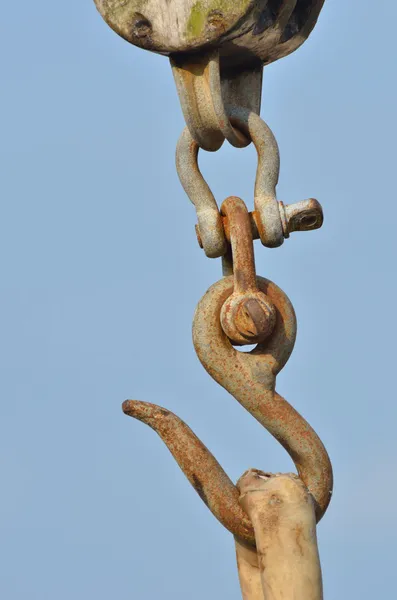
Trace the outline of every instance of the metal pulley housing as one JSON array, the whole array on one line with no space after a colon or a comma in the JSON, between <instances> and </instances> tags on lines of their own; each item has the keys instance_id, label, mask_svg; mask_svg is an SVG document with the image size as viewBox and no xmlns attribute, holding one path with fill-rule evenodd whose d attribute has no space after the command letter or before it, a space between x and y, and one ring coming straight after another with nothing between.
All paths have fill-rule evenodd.
<instances>
[{"instance_id":1,"label":"metal pulley housing","mask_svg":"<svg viewBox=\"0 0 397 600\"><path fill-rule=\"evenodd\" d=\"M109 26L127 41L141 48L168 55L198 51L207 51L213 48L220 48L222 63L236 65L258 60L265 64L272 62L289 54L298 48L307 38L315 25L325 0L94 0L99 11Z\"/></svg>"},{"instance_id":2,"label":"metal pulley housing","mask_svg":"<svg viewBox=\"0 0 397 600\"><path fill-rule=\"evenodd\" d=\"M199 148L213 152L218 150L225 140L237 148L242 148L254 142L258 153L258 167L255 191L255 210L252 215L254 237L260 237L262 244L268 247L279 247L292 231L316 229L322 225L322 208L314 199L287 206L277 201L276 192L279 170L279 157L277 144L271 131L259 117L261 102L263 66L291 53L305 41L314 27L325 0L94 0L99 11L109 26L129 42L142 48L169 56L178 93L187 128L181 137L177 152L177 168L183 187L197 210L199 240L207 256L213 258L225 255L227 244L226 234L216 201L200 173L196 159Z\"/></svg>"},{"instance_id":3,"label":"metal pulley housing","mask_svg":"<svg viewBox=\"0 0 397 600\"><path fill-rule=\"evenodd\" d=\"M216 151L226 138L235 147L243 147L249 144L250 140L230 124L227 105L248 109L256 114L260 113L263 66L289 54L298 48L307 38L315 25L325 0L94 0L99 12L112 29L129 42L141 48L169 56L186 123L194 140L205 150Z\"/></svg>"}]
</instances>

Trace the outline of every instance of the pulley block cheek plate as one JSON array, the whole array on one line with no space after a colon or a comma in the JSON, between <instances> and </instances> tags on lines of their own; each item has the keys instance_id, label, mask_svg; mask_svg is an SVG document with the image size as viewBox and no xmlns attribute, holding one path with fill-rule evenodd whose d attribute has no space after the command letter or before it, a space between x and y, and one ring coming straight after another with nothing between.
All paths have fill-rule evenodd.
<instances>
[{"instance_id":1,"label":"pulley block cheek plate","mask_svg":"<svg viewBox=\"0 0 397 600\"><path fill-rule=\"evenodd\" d=\"M257 4L255 0L94 0L99 11L107 23L121 36L134 45L157 52L166 54L196 50L232 36L240 35L252 28L255 20L253 13L253 7Z\"/></svg>"},{"instance_id":2,"label":"pulley block cheek plate","mask_svg":"<svg viewBox=\"0 0 397 600\"><path fill-rule=\"evenodd\" d=\"M305 41L313 29L325 0L94 0L99 11L108 25L127 41L141 48L168 55L209 49L213 47L219 48L225 64L246 63L256 58L265 63L269 63L291 53Z\"/></svg>"}]
</instances>

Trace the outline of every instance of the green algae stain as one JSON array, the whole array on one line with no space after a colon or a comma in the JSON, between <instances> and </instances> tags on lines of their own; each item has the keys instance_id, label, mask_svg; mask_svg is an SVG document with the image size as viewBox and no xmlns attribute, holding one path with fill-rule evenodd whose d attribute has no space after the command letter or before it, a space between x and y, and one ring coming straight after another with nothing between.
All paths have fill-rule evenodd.
<instances>
[{"instance_id":1,"label":"green algae stain","mask_svg":"<svg viewBox=\"0 0 397 600\"><path fill-rule=\"evenodd\" d=\"M244 12L244 10L248 7L252 0L197 0L193 6L188 20L186 33L189 39L201 37L205 30L208 16L215 11L222 12L225 18L225 22L230 22L231 12L233 16L235 16Z\"/></svg>"},{"instance_id":2,"label":"green algae stain","mask_svg":"<svg viewBox=\"0 0 397 600\"><path fill-rule=\"evenodd\" d=\"M189 20L187 26L187 33L189 38L199 37L202 33L205 27L206 17L205 6L204 8L201 0L198 0L192 8Z\"/></svg>"}]
</instances>

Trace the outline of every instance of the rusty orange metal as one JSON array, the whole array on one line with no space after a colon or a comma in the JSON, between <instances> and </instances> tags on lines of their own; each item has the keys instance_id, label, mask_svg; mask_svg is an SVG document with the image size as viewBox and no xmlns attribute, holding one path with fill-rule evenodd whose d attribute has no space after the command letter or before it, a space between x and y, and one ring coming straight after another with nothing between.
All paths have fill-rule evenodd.
<instances>
[{"instance_id":1,"label":"rusty orange metal","mask_svg":"<svg viewBox=\"0 0 397 600\"><path fill-rule=\"evenodd\" d=\"M246 205L239 197L228 197L221 206L221 215L228 220L228 232L231 242L231 251L223 259L224 272L233 273L234 277L234 290L232 294L223 305L221 312L221 322L224 332L234 344L243 345L258 343L264 341L273 331L276 319L275 309L269 298L258 289L256 277L253 242L250 219Z\"/></svg>"},{"instance_id":2,"label":"rusty orange metal","mask_svg":"<svg viewBox=\"0 0 397 600\"><path fill-rule=\"evenodd\" d=\"M296 336L296 318L292 304L284 292L271 281L261 277L256 277L250 219L244 203L240 198L230 197L222 206L223 217L228 218L231 249L228 269L234 273L213 284L197 305L193 325L193 341L198 358L211 377L224 388L286 449L293 461L299 476L313 497L318 521L323 516L331 499L333 483L332 467L327 453L319 437L303 417L282 397L276 392L276 378L287 362L293 350ZM197 492L217 519L240 540L255 546L254 529L239 503L239 492L215 458L189 427L174 414L156 405L128 399L122 406L125 413L147 424L158 433ZM271 329L268 324L272 319L267 317L267 336L249 353L240 352L224 330L222 312L237 292L237 303L245 307L251 293L256 301L259 296L275 314ZM261 320L247 310L251 324L260 329ZM248 337L243 343L249 344L255 336ZM259 310L264 313L263 304L259 303ZM241 321L236 328L241 330Z\"/></svg>"}]
</instances>

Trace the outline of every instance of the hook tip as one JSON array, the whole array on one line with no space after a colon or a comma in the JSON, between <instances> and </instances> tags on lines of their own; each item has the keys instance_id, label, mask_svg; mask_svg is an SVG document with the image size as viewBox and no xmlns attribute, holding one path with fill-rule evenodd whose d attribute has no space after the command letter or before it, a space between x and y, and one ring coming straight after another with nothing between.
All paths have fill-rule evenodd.
<instances>
[{"instance_id":1,"label":"hook tip","mask_svg":"<svg viewBox=\"0 0 397 600\"><path fill-rule=\"evenodd\" d=\"M157 431L160 429L161 423L168 417L174 417L173 413L157 405L146 402L135 400L125 400L122 405L122 409L125 414L140 421L145 423L153 428Z\"/></svg>"},{"instance_id":2,"label":"hook tip","mask_svg":"<svg viewBox=\"0 0 397 600\"><path fill-rule=\"evenodd\" d=\"M123 402L122 407L123 413L131 417L139 420L145 422L153 415L153 406L148 403L135 400L127 400Z\"/></svg>"},{"instance_id":3,"label":"hook tip","mask_svg":"<svg viewBox=\"0 0 397 600\"><path fill-rule=\"evenodd\" d=\"M122 410L124 414L131 416L133 416L134 410L134 401L130 400L125 400L122 404Z\"/></svg>"}]
</instances>

